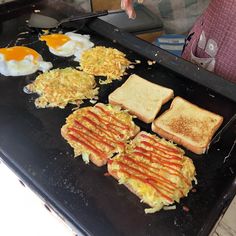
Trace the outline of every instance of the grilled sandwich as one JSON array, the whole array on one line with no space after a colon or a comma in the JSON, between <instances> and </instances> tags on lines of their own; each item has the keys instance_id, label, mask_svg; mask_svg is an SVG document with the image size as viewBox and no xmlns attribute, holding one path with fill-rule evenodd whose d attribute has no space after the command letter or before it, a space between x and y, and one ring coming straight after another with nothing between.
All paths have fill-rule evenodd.
<instances>
[{"instance_id":1,"label":"grilled sandwich","mask_svg":"<svg viewBox=\"0 0 236 236\"><path fill-rule=\"evenodd\" d=\"M153 213L160 210L164 207L180 201L180 198L187 196L189 191L192 187L192 181L195 180L195 168L191 159L185 156L184 155L184 151L172 143L145 132L140 132L130 144L126 148L126 152L116 155L115 157L108 161L108 173L118 180L120 184L124 184L127 188L141 199L141 202L147 203L152 208L145 209L145 213Z\"/></svg>"},{"instance_id":2,"label":"grilled sandwich","mask_svg":"<svg viewBox=\"0 0 236 236\"><path fill-rule=\"evenodd\" d=\"M72 113L66 120L66 124L62 127L61 131L62 135L74 149L75 157L81 155L85 162L88 163L90 159L95 165L100 166L105 165L110 157L112 157L115 153L119 153L124 150L126 142L133 137L139 132L139 127L134 124L132 117L128 112L123 110L118 106L105 105L100 103L92 107L81 108Z\"/></svg>"}]
</instances>

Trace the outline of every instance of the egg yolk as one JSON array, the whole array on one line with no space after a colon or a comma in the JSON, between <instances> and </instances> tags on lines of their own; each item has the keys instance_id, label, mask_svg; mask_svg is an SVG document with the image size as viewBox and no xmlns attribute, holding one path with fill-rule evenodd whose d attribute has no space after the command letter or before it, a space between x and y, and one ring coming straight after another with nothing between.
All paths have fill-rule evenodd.
<instances>
[{"instance_id":1,"label":"egg yolk","mask_svg":"<svg viewBox=\"0 0 236 236\"><path fill-rule=\"evenodd\" d=\"M22 46L13 46L15 47L5 48L0 48L0 53L4 55L6 61L13 60L19 61L24 59L26 55L32 55L36 61L39 58L39 54L34 50L30 48Z\"/></svg>"},{"instance_id":2,"label":"egg yolk","mask_svg":"<svg viewBox=\"0 0 236 236\"><path fill-rule=\"evenodd\" d=\"M59 47L63 45L67 42L71 40L67 35L61 34L53 34L49 35L44 35L40 37L41 42L42 41L46 41L47 46L53 48L53 49L57 49Z\"/></svg>"}]
</instances>

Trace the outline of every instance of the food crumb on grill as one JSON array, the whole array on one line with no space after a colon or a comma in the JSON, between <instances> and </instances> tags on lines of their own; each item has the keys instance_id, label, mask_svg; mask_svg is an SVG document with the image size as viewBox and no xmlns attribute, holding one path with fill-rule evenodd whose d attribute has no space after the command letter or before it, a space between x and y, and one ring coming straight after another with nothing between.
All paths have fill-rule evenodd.
<instances>
[{"instance_id":1,"label":"food crumb on grill","mask_svg":"<svg viewBox=\"0 0 236 236\"><path fill-rule=\"evenodd\" d=\"M190 210L187 206L183 206L183 210L186 212L189 212Z\"/></svg>"},{"instance_id":2,"label":"food crumb on grill","mask_svg":"<svg viewBox=\"0 0 236 236\"><path fill-rule=\"evenodd\" d=\"M43 35L47 35L51 32L47 29L42 29L42 30Z\"/></svg>"},{"instance_id":3,"label":"food crumb on grill","mask_svg":"<svg viewBox=\"0 0 236 236\"><path fill-rule=\"evenodd\" d=\"M156 61L154 61L148 60L147 63L148 65L152 65L156 64Z\"/></svg>"},{"instance_id":4,"label":"food crumb on grill","mask_svg":"<svg viewBox=\"0 0 236 236\"><path fill-rule=\"evenodd\" d=\"M169 211L167 210L176 210L176 205L171 205L173 206L165 206L164 205L163 210Z\"/></svg>"},{"instance_id":5,"label":"food crumb on grill","mask_svg":"<svg viewBox=\"0 0 236 236\"><path fill-rule=\"evenodd\" d=\"M91 100L89 101L92 105L93 104L97 103L97 100L93 99L89 99Z\"/></svg>"}]
</instances>

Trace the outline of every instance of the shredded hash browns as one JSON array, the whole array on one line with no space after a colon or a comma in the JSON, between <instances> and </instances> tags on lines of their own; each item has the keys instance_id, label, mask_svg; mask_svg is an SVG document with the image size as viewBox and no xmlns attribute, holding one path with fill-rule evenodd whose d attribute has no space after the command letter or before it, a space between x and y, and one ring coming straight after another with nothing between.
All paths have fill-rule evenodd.
<instances>
[{"instance_id":1,"label":"shredded hash browns","mask_svg":"<svg viewBox=\"0 0 236 236\"><path fill-rule=\"evenodd\" d=\"M93 76L81 71L69 67L64 69L55 69L48 72L42 74L38 76L34 82L30 84L26 87L30 92L37 93L41 96L35 100L35 104L37 108L56 107L64 108L69 103L78 105L83 103L82 99L93 99L98 93L98 88L95 88L96 84L95 80Z\"/></svg>"},{"instance_id":2,"label":"shredded hash browns","mask_svg":"<svg viewBox=\"0 0 236 236\"><path fill-rule=\"evenodd\" d=\"M93 48L92 48L83 52L81 56L80 63L80 69L89 74L96 76L104 76L108 78L104 81L100 81L100 84L105 84L110 83L113 81L111 80L121 79L121 78L125 73L126 68L128 68L131 63L128 59L125 58L125 54L116 49L103 47L104 46L98 46Z\"/></svg>"}]
</instances>

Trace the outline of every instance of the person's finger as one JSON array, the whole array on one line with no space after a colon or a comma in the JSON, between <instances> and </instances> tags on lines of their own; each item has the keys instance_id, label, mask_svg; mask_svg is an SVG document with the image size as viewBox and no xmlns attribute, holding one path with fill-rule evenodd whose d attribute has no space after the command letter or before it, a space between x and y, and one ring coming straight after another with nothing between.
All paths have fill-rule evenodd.
<instances>
[{"instance_id":1,"label":"person's finger","mask_svg":"<svg viewBox=\"0 0 236 236\"><path fill-rule=\"evenodd\" d=\"M133 5L131 5L127 7L126 11L128 15L129 18L134 19L136 18L136 13L133 7Z\"/></svg>"},{"instance_id":2,"label":"person's finger","mask_svg":"<svg viewBox=\"0 0 236 236\"><path fill-rule=\"evenodd\" d=\"M121 8L124 10L126 10L126 12L129 18L130 18L134 19L136 16L136 14L133 7L133 1L131 0L121 0Z\"/></svg>"}]
</instances>

